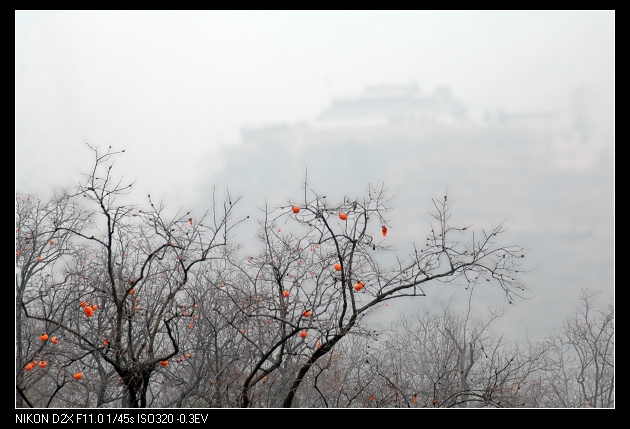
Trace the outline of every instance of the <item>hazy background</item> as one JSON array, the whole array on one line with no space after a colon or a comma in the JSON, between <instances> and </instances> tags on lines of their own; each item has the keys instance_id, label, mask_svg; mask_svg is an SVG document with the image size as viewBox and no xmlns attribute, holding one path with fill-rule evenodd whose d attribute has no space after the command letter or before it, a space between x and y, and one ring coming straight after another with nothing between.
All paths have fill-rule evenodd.
<instances>
[{"instance_id":1,"label":"hazy background","mask_svg":"<svg viewBox=\"0 0 630 429\"><path fill-rule=\"evenodd\" d=\"M15 191L47 197L53 189L76 185L92 164L92 154L84 144L123 150L113 170L133 182L138 204L144 205L147 192L163 200L169 208L201 211L209 206L213 186L243 197L240 210L256 219L265 200L273 206L300 199L306 167L311 185L333 203L361 195L369 183L383 183L393 198L389 239L404 255L414 242L423 243L427 231L432 198L442 198L447 189L453 203L453 223L488 229L504 220L508 231L500 243L519 244L531 250L524 262L531 271L521 277L532 293L509 307L498 289L476 291L474 303L481 312L488 305L506 307L505 317L493 327L511 338L540 337L561 326L583 288L603 290L605 299L614 297L614 161L615 11L348 11L252 11L16 11ZM407 99L426 100L428 116L390 116L388 100L365 101L373 88L405 92ZM380 315L384 321L455 294L455 302L466 302L462 289L455 286L443 290L429 287L427 299L403 306L391 306ZM344 118L335 113L335 100L354 100L355 114L367 103L376 115ZM430 106L439 96L446 99L454 109L439 112ZM254 241L253 222L236 239L245 245Z\"/></svg>"}]
</instances>

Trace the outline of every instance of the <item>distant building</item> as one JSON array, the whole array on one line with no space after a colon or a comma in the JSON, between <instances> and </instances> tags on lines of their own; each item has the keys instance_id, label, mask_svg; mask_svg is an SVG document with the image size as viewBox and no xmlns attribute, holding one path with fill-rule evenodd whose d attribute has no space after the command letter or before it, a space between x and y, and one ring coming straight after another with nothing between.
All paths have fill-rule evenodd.
<instances>
[{"instance_id":1,"label":"distant building","mask_svg":"<svg viewBox=\"0 0 630 429\"><path fill-rule=\"evenodd\" d=\"M391 124L418 124L436 122L448 122L465 120L466 108L458 101L452 98L450 87L440 87L430 94L422 94L417 84L413 83L406 85L388 85L368 86L360 96L354 97L337 98L332 101L331 106L322 113L318 119L324 123L353 123L370 125Z\"/></svg>"},{"instance_id":2,"label":"distant building","mask_svg":"<svg viewBox=\"0 0 630 429\"><path fill-rule=\"evenodd\" d=\"M460 124L465 122L466 109L461 102L453 98L449 87L438 87L430 94L422 94L416 82L406 85L387 85L367 86L362 94L358 96L332 99L331 106L321 113L316 123L310 124L303 123L294 125L278 124L252 128L241 128L242 142L276 144L305 144L343 140L369 141L381 137L387 139L403 136L408 137L416 135L437 126Z\"/></svg>"}]
</instances>

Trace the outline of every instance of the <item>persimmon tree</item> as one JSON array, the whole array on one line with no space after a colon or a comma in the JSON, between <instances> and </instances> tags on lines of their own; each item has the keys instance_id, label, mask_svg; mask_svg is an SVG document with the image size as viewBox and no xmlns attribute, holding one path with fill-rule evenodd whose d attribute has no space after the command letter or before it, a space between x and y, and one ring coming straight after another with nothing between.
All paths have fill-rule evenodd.
<instances>
[{"instance_id":1,"label":"persimmon tree","mask_svg":"<svg viewBox=\"0 0 630 429\"><path fill-rule=\"evenodd\" d=\"M27 236L34 235L41 248L61 236L73 249L64 253L65 259L46 273L50 280L33 283L32 278L38 273L37 262L50 264L45 256L34 259L42 251L35 245L36 253L20 253L17 263L19 272L16 282L19 291L18 300L22 315L47 331L57 332L74 348L66 348L67 362L56 369L59 389L70 383L77 387L94 383L99 378L104 387L102 391L112 390L112 396L122 396L122 406L146 408L148 386L155 371L167 367L171 358L176 357L194 334L195 323L189 318L197 312L198 305L187 292L189 282L199 268L226 258L232 249L227 241L231 230L230 216L234 205L228 194L222 204L212 199L210 210L195 219L189 213L166 216L162 205L156 206L148 195L148 209L142 210L135 205L120 204L118 200L131 192L133 184L124 184L112 175L115 153L111 148L103 154L92 148L95 158L93 169L82 183L65 198L80 206L89 216L79 215L73 223L53 211L46 231L19 231ZM29 210L18 210L17 228L28 221ZM16 383L20 394L26 402L30 402L25 388ZM73 371L81 372L84 376L78 379L72 376ZM17 249L29 246L19 241ZM50 374L55 367L51 361Z\"/></svg>"},{"instance_id":2,"label":"persimmon tree","mask_svg":"<svg viewBox=\"0 0 630 429\"><path fill-rule=\"evenodd\" d=\"M364 197L331 204L324 196L313 191L305 181L303 199L278 208L265 208L259 231L261 251L242 260L231 261L238 277L223 291L244 316L232 328L251 345L251 359L246 367L240 398L240 407L251 406L251 389L278 369L297 364L297 368L279 406L290 407L306 375L316 362L332 350L343 338L352 333L360 333L364 318L380 306L391 300L425 296L424 288L432 282L448 282L461 281L464 287L483 281L495 282L510 303L526 289L515 277L525 252L520 246L503 246L496 244L497 236L506 231L501 224L488 231L473 233L470 225L451 226L448 198L433 201L433 220L428 227L429 232L423 246L416 245L412 254L388 267L379 258L379 253L388 252L387 233L391 221L387 217L390 211L383 187L369 187Z\"/></svg>"}]
</instances>

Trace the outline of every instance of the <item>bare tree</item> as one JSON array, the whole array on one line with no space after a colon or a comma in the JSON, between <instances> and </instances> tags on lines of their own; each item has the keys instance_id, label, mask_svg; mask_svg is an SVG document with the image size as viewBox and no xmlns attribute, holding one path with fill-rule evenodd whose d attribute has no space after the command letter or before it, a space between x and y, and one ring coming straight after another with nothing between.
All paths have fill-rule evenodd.
<instances>
[{"instance_id":1,"label":"bare tree","mask_svg":"<svg viewBox=\"0 0 630 429\"><path fill-rule=\"evenodd\" d=\"M18 284L24 291L18 298L25 317L36 321L48 331L57 330L76 346L62 378L63 383L92 383L98 378L109 386L113 378L120 383L115 390L123 389L122 406L146 407L148 386L154 371L167 366L170 359L178 355L183 344L189 343L193 324L185 317L196 312L197 305L187 292L189 280L199 268L224 259L231 250L227 240L233 225L229 223L233 204L228 194L222 206L213 200L212 209L196 219L191 218L190 212L166 218L163 206L156 206L148 196L150 209L143 211L132 205L118 204L117 199L130 192L133 184L126 185L112 177L113 157L119 153L110 150L103 154L94 149L95 161L93 171L86 175L86 181L66 197L75 204L78 198L90 216L76 218L84 223L64 222L61 216L50 214L56 236L70 237L78 247L70 253L61 272L55 273L54 290L45 287L41 280L31 288L33 274L28 263L23 264ZM42 230L23 233L34 236L38 243L55 241ZM89 405L104 403L96 398ZM32 261L35 254L28 253L28 261ZM97 391L106 392L108 388L104 387Z\"/></svg>"},{"instance_id":2,"label":"bare tree","mask_svg":"<svg viewBox=\"0 0 630 429\"><path fill-rule=\"evenodd\" d=\"M598 305L599 292L582 291L580 302L573 315L567 319L561 330L549 336L546 341L548 349L546 370L540 374L540 393L531 399L533 406L572 408L588 407L601 408L614 408L614 308L612 304Z\"/></svg>"},{"instance_id":3,"label":"bare tree","mask_svg":"<svg viewBox=\"0 0 630 429\"><path fill-rule=\"evenodd\" d=\"M379 375L379 387L369 387L373 391L379 391L379 406L398 407L510 407L523 406L523 400L511 393L514 386L530 379L539 366L539 354L503 343L501 335L492 332L491 325L502 314L492 311L486 320L472 318L469 312L454 315L446 305L440 314L428 311L403 318L393 326L380 345L372 345L374 358L369 361Z\"/></svg>"},{"instance_id":4,"label":"bare tree","mask_svg":"<svg viewBox=\"0 0 630 429\"><path fill-rule=\"evenodd\" d=\"M412 398L415 406L434 407L514 407L539 408L614 407L614 310L612 305L596 306L597 293L582 293L581 305L567 321L562 330L540 341L527 340L524 345L503 343L501 335L493 330L490 324L500 315L494 314L485 322L471 318L467 315L454 315L447 311L440 315L430 313L404 318L389 332L384 343L374 352L369 367L377 367L380 378L373 378L362 387L377 393L376 397L378 406L406 406L399 398Z\"/></svg>"}]
</instances>

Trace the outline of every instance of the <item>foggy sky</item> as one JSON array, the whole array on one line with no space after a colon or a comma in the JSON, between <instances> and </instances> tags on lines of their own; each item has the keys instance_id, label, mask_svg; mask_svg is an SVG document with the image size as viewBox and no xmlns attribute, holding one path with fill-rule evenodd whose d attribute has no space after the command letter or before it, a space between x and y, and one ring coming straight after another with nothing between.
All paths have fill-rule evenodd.
<instances>
[{"instance_id":1,"label":"foggy sky","mask_svg":"<svg viewBox=\"0 0 630 429\"><path fill-rule=\"evenodd\" d=\"M368 85L417 83L426 93L445 84L466 107L469 126L482 126L485 112L555 112L570 123L581 113L591 135L582 146L542 143L526 152L484 142L459 154L432 151L432 167L407 164L409 176L425 174L418 204L426 204L449 186L468 214L497 214L487 221L509 220L517 238L528 239L534 229L551 241L529 241L534 248L534 299L520 307L520 322L531 317L531 329L538 332L557 328L585 284L614 293L614 113L615 11L81 11L16 11L15 191L45 196L54 188L75 186L91 165L92 155L84 144L127 151L116 163L117 171L136 184L137 195L151 194L177 208L203 206L202 200L212 185L239 187L239 183L227 183L226 158L243 149L241 127L262 127L268 124L317 124L317 118L336 97L359 95ZM389 183L399 198L405 199L419 186L379 154L367 152L356 156L383 159L383 169L371 172L369 179ZM492 176L483 160L495 162L502 176ZM545 160L545 171L527 162ZM546 278L555 289L536 286ZM320 164L318 175L327 176L326 165ZM297 165L294 178L298 179L305 166ZM561 266L552 258L562 250ZM460 165L477 164L464 172ZM545 320L541 314L557 313ZM347 160L350 169L357 160ZM274 170L259 170L273 176Z\"/></svg>"}]
</instances>

